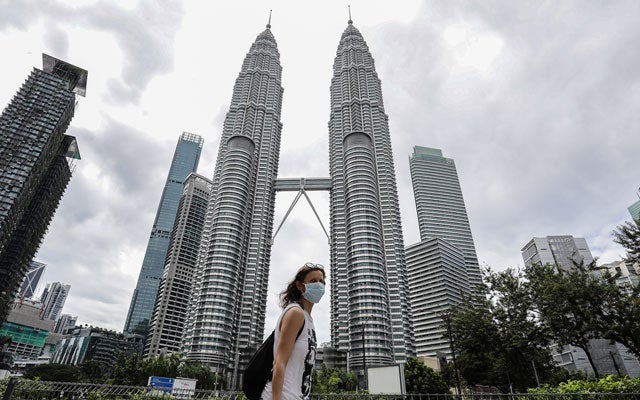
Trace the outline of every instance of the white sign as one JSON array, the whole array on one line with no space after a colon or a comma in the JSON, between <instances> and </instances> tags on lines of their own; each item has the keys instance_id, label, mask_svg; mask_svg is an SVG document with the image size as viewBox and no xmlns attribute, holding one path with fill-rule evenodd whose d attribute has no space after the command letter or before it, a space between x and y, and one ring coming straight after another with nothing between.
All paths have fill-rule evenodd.
<instances>
[{"instance_id":1,"label":"white sign","mask_svg":"<svg viewBox=\"0 0 640 400\"><path fill-rule=\"evenodd\" d=\"M402 364L376 367L367 367L367 378L368 390L370 394L396 394L401 395L405 393L404 375L403 366Z\"/></svg>"}]
</instances>

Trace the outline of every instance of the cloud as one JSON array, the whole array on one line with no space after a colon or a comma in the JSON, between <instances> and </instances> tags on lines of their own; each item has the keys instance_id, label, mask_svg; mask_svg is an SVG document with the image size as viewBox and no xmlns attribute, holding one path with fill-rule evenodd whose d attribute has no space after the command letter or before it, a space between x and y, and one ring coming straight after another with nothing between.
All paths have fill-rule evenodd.
<instances>
[{"instance_id":1,"label":"cloud","mask_svg":"<svg viewBox=\"0 0 640 400\"><path fill-rule=\"evenodd\" d=\"M640 140L637 134L640 124L636 113L640 75L634 67L640 60L640 52L628 44L640 33L630 10L639 8L634 2L619 3L613 8L593 3L584 8L575 3L564 3L558 8L547 3L511 6L502 2L484 3L437 2L426 4L414 23L387 25L378 33L373 55L384 62L377 61L390 121L400 188L403 194L403 223L412 224L415 212L408 198L411 194L410 181L401 178L409 172L407 158L413 144L441 148L446 157L455 158L480 258L499 268L520 261L519 249L530 237L563 234L592 237L594 242L601 239L600 228L619 220L626 203L624 199L640 179L640 175L634 165ZM487 35L498 37L504 44L487 74L455 64L446 43L437 33L461 21L465 23L472 38ZM495 252L503 255L488 259Z\"/></svg>"}]
</instances>

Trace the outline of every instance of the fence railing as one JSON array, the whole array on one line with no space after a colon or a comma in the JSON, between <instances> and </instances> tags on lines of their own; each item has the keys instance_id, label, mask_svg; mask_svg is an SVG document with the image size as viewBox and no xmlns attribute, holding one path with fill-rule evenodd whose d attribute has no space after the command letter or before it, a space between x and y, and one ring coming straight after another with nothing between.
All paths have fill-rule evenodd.
<instances>
[{"instance_id":1,"label":"fence railing","mask_svg":"<svg viewBox=\"0 0 640 400\"><path fill-rule=\"evenodd\" d=\"M226 400L246 400L243 394L239 392L204 390L174 390L167 393L147 387L83 383L47 382L13 378L9 380L0 381L0 400L134 400L163 399ZM447 394L376 395L363 393L357 394L312 394L310 400L640 400L640 393L598 393L576 394L559 393L549 394L465 394L461 395Z\"/></svg>"}]
</instances>

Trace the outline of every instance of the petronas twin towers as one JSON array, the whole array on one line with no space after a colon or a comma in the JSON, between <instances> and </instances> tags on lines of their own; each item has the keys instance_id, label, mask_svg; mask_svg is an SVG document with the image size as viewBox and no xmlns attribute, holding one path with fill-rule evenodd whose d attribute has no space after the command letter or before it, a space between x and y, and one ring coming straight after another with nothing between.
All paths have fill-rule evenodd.
<instances>
[{"instance_id":1,"label":"petronas twin towers","mask_svg":"<svg viewBox=\"0 0 640 400\"><path fill-rule=\"evenodd\" d=\"M330 179L322 179L330 193L330 252L331 334L333 347L348 353L351 367L399 362L414 354L404 249L388 120L384 110L380 81L376 73L373 59L361 34L350 21L338 45L331 85L331 106L329 124ZM251 46L235 84L230 108L225 120L213 180L213 187L200 254L199 269L196 274L185 334L184 349L188 359L200 361L216 369L242 366L249 348L262 341L263 337L276 190L283 190L277 179L282 124L280 120L283 90L281 83L282 68L275 39L268 25ZM312 184L313 179L300 179L300 186ZM301 254L300 264L307 261Z\"/></svg>"}]
</instances>

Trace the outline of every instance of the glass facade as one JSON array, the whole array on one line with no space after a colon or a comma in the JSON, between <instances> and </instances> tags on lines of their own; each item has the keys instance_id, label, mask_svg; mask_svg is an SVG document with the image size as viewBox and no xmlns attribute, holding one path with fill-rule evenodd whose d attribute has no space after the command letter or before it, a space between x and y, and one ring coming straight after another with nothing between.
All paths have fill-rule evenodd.
<instances>
[{"instance_id":1,"label":"glass facade","mask_svg":"<svg viewBox=\"0 0 640 400\"><path fill-rule=\"evenodd\" d=\"M628 210L633 219L637 221L638 220L640 220L640 200L628 207Z\"/></svg>"},{"instance_id":2,"label":"glass facade","mask_svg":"<svg viewBox=\"0 0 640 400\"><path fill-rule=\"evenodd\" d=\"M181 196L183 192L183 184L188 175L197 170L203 142L200 136L184 132L179 138L151 232L138 280L132 298L124 328L124 332L146 335L151 317L164 267L168 247Z\"/></svg>"},{"instance_id":3,"label":"glass facade","mask_svg":"<svg viewBox=\"0 0 640 400\"><path fill-rule=\"evenodd\" d=\"M481 274L464 200L454 160L444 157L441 150L427 147L415 146L414 151L409 160L411 177L416 205L418 222L421 240L440 238L457 247L464 253L468 278L470 285L475 286L481 283Z\"/></svg>"}]
</instances>

